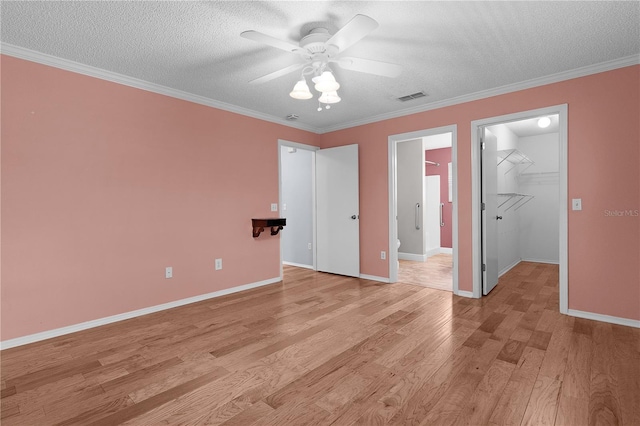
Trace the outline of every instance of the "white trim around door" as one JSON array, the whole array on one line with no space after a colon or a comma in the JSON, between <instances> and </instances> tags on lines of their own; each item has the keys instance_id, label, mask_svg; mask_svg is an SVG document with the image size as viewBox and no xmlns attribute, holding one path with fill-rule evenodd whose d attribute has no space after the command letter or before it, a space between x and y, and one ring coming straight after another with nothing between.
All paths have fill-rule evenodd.
<instances>
[{"instance_id":1,"label":"white trim around door","mask_svg":"<svg viewBox=\"0 0 640 426\"><path fill-rule=\"evenodd\" d=\"M554 106L472 121L471 126L471 160L472 194L472 265L473 298L481 297L482 289L481 250L482 246L480 216L481 218L480 201L481 192L480 183L480 169L481 155L480 142L478 138L478 129L483 126L487 126L545 115L559 114L559 309L561 313L568 314L568 195L567 179L568 161L567 155L568 135L568 104Z\"/></svg>"},{"instance_id":2,"label":"white trim around door","mask_svg":"<svg viewBox=\"0 0 640 426\"><path fill-rule=\"evenodd\" d=\"M389 214L389 241L388 254L387 258L389 263L389 283L397 282L398 278L398 255L397 244L398 234L396 217L397 213L397 196L396 192L397 170L397 146L398 142L446 133L452 133L452 171L453 179L452 183L453 201L452 224L453 284L453 294L461 295L458 288L458 212L457 169L457 125L450 125L437 128L428 129L388 136L388 170Z\"/></svg>"}]
</instances>

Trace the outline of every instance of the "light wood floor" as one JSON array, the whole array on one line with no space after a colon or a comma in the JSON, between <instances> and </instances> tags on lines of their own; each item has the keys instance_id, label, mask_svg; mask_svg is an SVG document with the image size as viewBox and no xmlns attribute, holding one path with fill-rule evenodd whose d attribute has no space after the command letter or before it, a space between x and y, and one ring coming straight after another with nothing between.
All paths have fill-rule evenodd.
<instances>
[{"instance_id":1,"label":"light wood floor","mask_svg":"<svg viewBox=\"0 0 640 426\"><path fill-rule=\"evenodd\" d=\"M450 254L438 254L428 258L425 262L401 260L399 262L398 281L403 283L412 284L448 291L453 291L453 256Z\"/></svg>"},{"instance_id":2,"label":"light wood floor","mask_svg":"<svg viewBox=\"0 0 640 426\"><path fill-rule=\"evenodd\" d=\"M1 352L2 425L117 425L199 424L252 425L443 425L447 424L596 425L640 425L640 330L560 315L558 311L558 270L555 266L523 263L506 274L490 296L477 300L458 297L446 292L400 283L391 285L286 267L283 282Z\"/></svg>"}]
</instances>

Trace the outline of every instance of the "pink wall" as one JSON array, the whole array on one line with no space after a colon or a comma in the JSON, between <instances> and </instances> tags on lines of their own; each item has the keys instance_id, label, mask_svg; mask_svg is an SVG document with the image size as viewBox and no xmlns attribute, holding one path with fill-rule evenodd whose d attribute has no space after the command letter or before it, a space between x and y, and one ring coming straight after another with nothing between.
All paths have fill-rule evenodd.
<instances>
[{"instance_id":1,"label":"pink wall","mask_svg":"<svg viewBox=\"0 0 640 426\"><path fill-rule=\"evenodd\" d=\"M636 320L640 320L640 226L638 217L605 217L604 209L639 209L640 199L640 181L638 161L640 154L640 66L632 66L607 72L374 123L321 135L321 147L329 147L358 143L360 147L361 186L360 190L361 232L361 273L388 277L388 263L379 259L378 252L388 249L388 207L387 154L388 136L415 131L457 124L458 138L459 289L472 291L471 174L470 124L473 120L568 103L568 198L582 198L583 211L569 211L568 273L569 277L569 308Z\"/></svg>"},{"instance_id":2,"label":"pink wall","mask_svg":"<svg viewBox=\"0 0 640 426\"><path fill-rule=\"evenodd\" d=\"M1 340L6 340L279 276L279 239L271 236L251 237L250 217L270 215L269 207L278 197L277 138L328 147L359 143L360 167L361 273L388 278L388 262L379 258L379 251L388 249L388 206L387 139L389 135L458 124L459 289L471 291L471 177L470 124L473 120L565 103L569 104L569 198L583 198L583 212L569 212L569 308L640 320L640 227L638 217L606 217L603 210L638 210L640 198L640 65L330 133L318 135L5 56L1 56L2 76L1 222L2 232ZM213 258L224 258L224 270L213 271ZM174 279L164 280L164 266L174 267Z\"/></svg>"},{"instance_id":3,"label":"pink wall","mask_svg":"<svg viewBox=\"0 0 640 426\"><path fill-rule=\"evenodd\" d=\"M10 339L279 276L279 238L266 234L252 239L250 218L270 216L270 204L278 201L277 139L281 138L317 145L318 135L2 55L2 65L2 217L2 314L1 340ZM164 267L173 266L174 279L164 279ZM223 270L214 272L214 258L223 258Z\"/></svg>"},{"instance_id":4,"label":"pink wall","mask_svg":"<svg viewBox=\"0 0 640 426\"><path fill-rule=\"evenodd\" d=\"M425 159L440 164L439 166L429 164L425 164L425 175L428 176L436 175L440 176L440 201L444 204L442 213L445 225L440 228L441 238L441 247L452 248L452 204L449 200L448 181L448 164L452 158L452 148L441 148L439 149L431 149L425 151Z\"/></svg>"}]
</instances>

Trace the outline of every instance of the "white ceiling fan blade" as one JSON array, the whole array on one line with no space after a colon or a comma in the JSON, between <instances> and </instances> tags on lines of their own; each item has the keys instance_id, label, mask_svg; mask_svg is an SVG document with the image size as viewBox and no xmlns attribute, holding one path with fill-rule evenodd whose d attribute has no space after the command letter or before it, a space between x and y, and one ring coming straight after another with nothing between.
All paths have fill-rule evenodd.
<instances>
[{"instance_id":1,"label":"white ceiling fan blade","mask_svg":"<svg viewBox=\"0 0 640 426\"><path fill-rule=\"evenodd\" d=\"M245 31L240 34L241 37L261 43L289 52L293 52L300 49L298 45L287 41L281 40L276 38L256 31L251 30L249 31Z\"/></svg>"},{"instance_id":2,"label":"white ceiling fan blade","mask_svg":"<svg viewBox=\"0 0 640 426\"><path fill-rule=\"evenodd\" d=\"M327 41L325 45L334 45L338 47L341 52L360 40L376 28L378 27L378 23L373 19L367 16L358 14L353 18L342 28Z\"/></svg>"},{"instance_id":3,"label":"white ceiling fan blade","mask_svg":"<svg viewBox=\"0 0 640 426\"><path fill-rule=\"evenodd\" d=\"M394 78L400 75L402 71L402 67L400 65L378 61L352 57L343 57L330 61L338 63L339 66L344 69L388 77Z\"/></svg>"},{"instance_id":4,"label":"white ceiling fan blade","mask_svg":"<svg viewBox=\"0 0 640 426\"><path fill-rule=\"evenodd\" d=\"M297 70L301 69L305 64L294 64L289 66L255 79L248 82L251 84L261 84L285 75Z\"/></svg>"}]
</instances>

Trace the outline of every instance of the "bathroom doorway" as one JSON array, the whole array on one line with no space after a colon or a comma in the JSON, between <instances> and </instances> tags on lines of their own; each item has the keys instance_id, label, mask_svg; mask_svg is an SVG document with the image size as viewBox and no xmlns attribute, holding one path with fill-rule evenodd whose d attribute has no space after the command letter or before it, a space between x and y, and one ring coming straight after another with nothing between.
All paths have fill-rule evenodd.
<instances>
[{"instance_id":1,"label":"bathroom doorway","mask_svg":"<svg viewBox=\"0 0 640 426\"><path fill-rule=\"evenodd\" d=\"M397 244L390 244L390 282L396 281L449 291L457 291L457 272L453 268L456 251L454 246L455 212L454 206L455 180L455 125L441 128L390 136L390 217L395 220L390 221L390 241Z\"/></svg>"}]
</instances>

